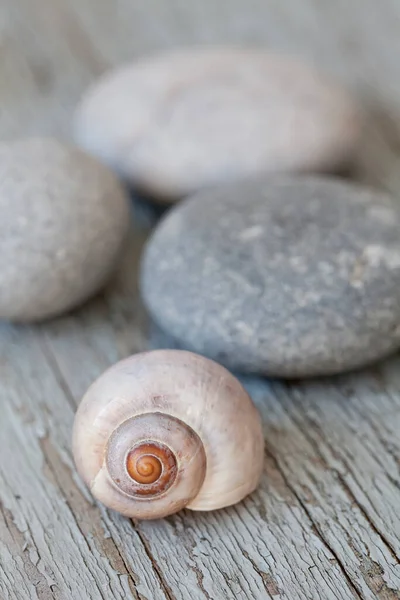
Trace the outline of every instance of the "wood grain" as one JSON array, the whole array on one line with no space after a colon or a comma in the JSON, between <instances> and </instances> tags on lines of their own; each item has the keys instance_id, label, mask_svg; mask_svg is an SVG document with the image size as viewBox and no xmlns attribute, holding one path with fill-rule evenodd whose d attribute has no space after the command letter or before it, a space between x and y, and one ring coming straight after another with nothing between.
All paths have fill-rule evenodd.
<instances>
[{"instance_id":1,"label":"wood grain","mask_svg":"<svg viewBox=\"0 0 400 600\"><path fill-rule=\"evenodd\" d=\"M244 382L263 414L266 444L266 466L260 489L238 506L210 514L185 512L158 522L131 522L97 504L76 476L71 455L70 437L74 411L84 390L102 370L120 358L153 345L172 343L154 335L138 295L137 274L140 252L155 215L139 203L130 243L119 271L106 291L74 314L34 327L0 326L0 600L63 599L74 600L122 598L139 600L334 599L394 600L400 598L400 361L397 356L367 371L331 379L286 384L247 377ZM72 111L84 88L105 69L137 56L181 45L248 42L295 53L321 65L359 95L369 114L364 143L354 169L354 177L400 194L400 64L400 6L396 0L331 0L202 0L113 0L3 0L0 6L0 134L3 139L26 134L52 134L69 137Z\"/></svg>"}]
</instances>

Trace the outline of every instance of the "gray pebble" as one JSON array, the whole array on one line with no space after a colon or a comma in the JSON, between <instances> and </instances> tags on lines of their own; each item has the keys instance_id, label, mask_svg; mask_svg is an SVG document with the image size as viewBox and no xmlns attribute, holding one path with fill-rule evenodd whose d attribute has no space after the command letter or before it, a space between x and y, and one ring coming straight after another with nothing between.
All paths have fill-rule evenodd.
<instances>
[{"instance_id":1,"label":"gray pebble","mask_svg":"<svg viewBox=\"0 0 400 600\"><path fill-rule=\"evenodd\" d=\"M155 321L186 347L223 363L232 369L282 377L314 376L342 372L376 361L400 347L400 203L385 194L334 178L306 176L276 176L246 182L200 193L178 205L164 218L149 241L142 262L141 287L144 300Z\"/></svg>"},{"instance_id":2,"label":"gray pebble","mask_svg":"<svg viewBox=\"0 0 400 600\"><path fill-rule=\"evenodd\" d=\"M78 149L53 139L36 138L0 144L0 318L15 321L34 321L57 315L78 305L100 289L106 283L116 264L129 228L130 216L129 200L113 173L104 166Z\"/></svg>"}]
</instances>

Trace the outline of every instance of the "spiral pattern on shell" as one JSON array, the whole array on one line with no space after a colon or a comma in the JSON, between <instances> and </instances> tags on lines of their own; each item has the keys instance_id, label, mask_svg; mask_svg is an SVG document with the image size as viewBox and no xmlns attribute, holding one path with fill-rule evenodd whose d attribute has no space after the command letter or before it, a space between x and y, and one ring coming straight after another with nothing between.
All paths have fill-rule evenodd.
<instances>
[{"instance_id":1,"label":"spiral pattern on shell","mask_svg":"<svg viewBox=\"0 0 400 600\"><path fill-rule=\"evenodd\" d=\"M174 455L168 447L154 442L141 442L132 449L128 454L126 461L126 468L131 479L137 483L137 488L136 493L140 495L148 495L152 493L161 493L173 484L176 476L176 460ZM157 488L153 491L154 484L157 484Z\"/></svg>"},{"instance_id":2,"label":"spiral pattern on shell","mask_svg":"<svg viewBox=\"0 0 400 600\"><path fill-rule=\"evenodd\" d=\"M203 357L184 351L163 350L135 355L115 365L101 376L89 389L78 410L74 425L73 450L78 471L96 497L107 506L127 516L145 519L164 517L186 507L196 510L209 510L232 504L240 500L257 486L261 473L263 461L263 439L259 414L238 380L220 365Z\"/></svg>"},{"instance_id":3,"label":"spiral pattern on shell","mask_svg":"<svg viewBox=\"0 0 400 600\"><path fill-rule=\"evenodd\" d=\"M165 501L164 494L169 491L168 502L170 507L174 506L174 511L181 509L198 493L204 479L206 459L202 442L193 430L180 420L170 415L159 412L138 415L126 420L114 430L107 444L106 463L108 473L116 487L130 497L132 503L146 500L153 503L152 510L157 510L156 504L163 505ZM190 464L185 463L186 457L191 457ZM137 510L143 509L139 504Z\"/></svg>"}]
</instances>

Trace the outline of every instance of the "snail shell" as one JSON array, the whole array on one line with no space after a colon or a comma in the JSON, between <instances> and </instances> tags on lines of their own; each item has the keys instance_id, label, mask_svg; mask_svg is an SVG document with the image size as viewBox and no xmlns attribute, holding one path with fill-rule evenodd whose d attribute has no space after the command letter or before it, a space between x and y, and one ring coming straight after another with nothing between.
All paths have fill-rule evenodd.
<instances>
[{"instance_id":1,"label":"snail shell","mask_svg":"<svg viewBox=\"0 0 400 600\"><path fill-rule=\"evenodd\" d=\"M135 355L116 364L107 371L89 388L78 409L73 430L73 452L78 472L96 497L108 507L130 517L142 519L153 519L167 516L185 507L195 510L213 510L237 503L257 487L262 471L264 444L260 416L250 398L237 379L224 368L210 360L189 352L176 350L159 350Z\"/></svg>"}]
</instances>

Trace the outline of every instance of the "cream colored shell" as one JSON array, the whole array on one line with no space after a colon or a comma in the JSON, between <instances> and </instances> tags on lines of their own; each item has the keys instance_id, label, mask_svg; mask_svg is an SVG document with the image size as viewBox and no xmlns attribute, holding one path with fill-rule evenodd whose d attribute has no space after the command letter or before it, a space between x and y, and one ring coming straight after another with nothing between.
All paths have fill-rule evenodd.
<instances>
[{"instance_id":1,"label":"cream colored shell","mask_svg":"<svg viewBox=\"0 0 400 600\"><path fill-rule=\"evenodd\" d=\"M237 379L224 368L210 360L189 352L174 350L160 350L132 356L111 367L90 387L78 409L73 431L73 452L78 471L95 496L109 507L131 517L142 518L158 518L177 511L185 506L193 510L212 510L237 503L256 488L261 475L263 464L263 437L260 416L250 398ZM108 471L108 446L115 430L122 426L125 430L130 427L130 419L144 414L146 423L139 434L137 425L132 430L131 447L143 440L153 440L166 444L176 456L178 464L178 480L164 493L151 499L135 498L120 490ZM173 427L163 424L170 416L178 419L190 429L185 437ZM190 445L190 439L198 436L203 448Z\"/></svg>"}]
</instances>

